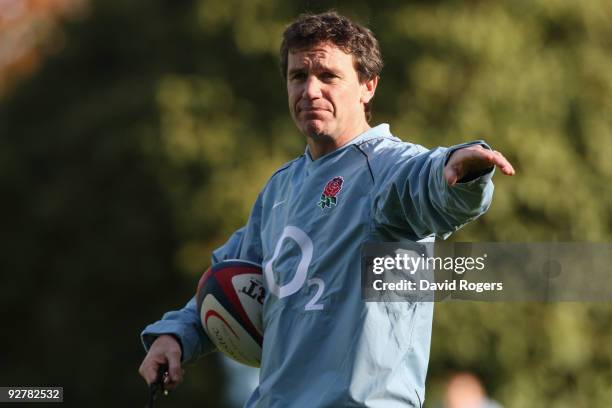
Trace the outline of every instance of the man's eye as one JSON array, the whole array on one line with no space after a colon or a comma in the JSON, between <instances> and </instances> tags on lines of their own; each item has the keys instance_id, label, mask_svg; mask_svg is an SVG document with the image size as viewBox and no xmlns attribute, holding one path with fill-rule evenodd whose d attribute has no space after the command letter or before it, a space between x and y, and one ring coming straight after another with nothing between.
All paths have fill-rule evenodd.
<instances>
[{"instance_id":1,"label":"man's eye","mask_svg":"<svg viewBox=\"0 0 612 408\"><path fill-rule=\"evenodd\" d=\"M338 77L334 74L330 72L322 72L320 76L322 80L327 81L331 81Z\"/></svg>"},{"instance_id":2,"label":"man's eye","mask_svg":"<svg viewBox=\"0 0 612 408\"><path fill-rule=\"evenodd\" d=\"M296 73L291 76L292 81L293 80L301 81L303 80L307 77L306 76L304 73Z\"/></svg>"}]
</instances>

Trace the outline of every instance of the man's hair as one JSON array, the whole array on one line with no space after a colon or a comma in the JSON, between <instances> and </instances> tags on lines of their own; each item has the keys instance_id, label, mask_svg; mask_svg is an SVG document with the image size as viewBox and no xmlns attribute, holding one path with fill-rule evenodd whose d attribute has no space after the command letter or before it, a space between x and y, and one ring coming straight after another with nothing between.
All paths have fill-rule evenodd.
<instances>
[{"instance_id":1,"label":"man's hair","mask_svg":"<svg viewBox=\"0 0 612 408\"><path fill-rule=\"evenodd\" d=\"M382 58L378 42L371 31L367 28L350 20L334 11L320 14L302 14L284 30L280 52L280 67L283 78L287 80L288 60L288 52L306 50L322 43L331 43L346 53L352 55L360 84L379 76L383 66ZM371 101L365 105L366 120L369 122L371 118Z\"/></svg>"}]
</instances>

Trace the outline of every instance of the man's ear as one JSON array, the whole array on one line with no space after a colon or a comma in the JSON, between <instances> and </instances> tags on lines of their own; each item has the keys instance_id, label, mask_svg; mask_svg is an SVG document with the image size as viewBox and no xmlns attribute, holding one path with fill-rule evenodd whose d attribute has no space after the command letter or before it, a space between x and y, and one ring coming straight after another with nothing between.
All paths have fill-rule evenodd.
<instances>
[{"instance_id":1,"label":"man's ear","mask_svg":"<svg viewBox=\"0 0 612 408\"><path fill-rule=\"evenodd\" d=\"M376 76L371 79L367 81L362 84L361 101L362 103L367 104L374 96L378 82L379 77L377 76Z\"/></svg>"}]
</instances>

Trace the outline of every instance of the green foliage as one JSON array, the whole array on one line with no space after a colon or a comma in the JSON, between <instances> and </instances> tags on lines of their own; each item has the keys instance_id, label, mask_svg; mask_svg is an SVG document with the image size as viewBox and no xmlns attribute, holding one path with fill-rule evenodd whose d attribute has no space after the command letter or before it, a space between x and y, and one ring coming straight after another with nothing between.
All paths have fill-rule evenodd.
<instances>
[{"instance_id":1,"label":"green foliage","mask_svg":"<svg viewBox=\"0 0 612 408\"><path fill-rule=\"evenodd\" d=\"M192 294L199 273L207 266L210 252L245 222L256 195L275 168L303 151L304 142L288 116L284 85L278 71L278 49L283 28L298 12L326 10L329 3L237 0L161 1L142 3L95 0L86 19L65 25L65 48L0 103L0 188L3 194L3 279L0 296L6 326L2 340L2 384L60 384L77 406L135 405L144 402L144 385L135 373L143 354L138 341L138 331L165 311L178 306ZM388 121L397 136L430 147L483 138L515 164L517 177L496 176L496 197L488 214L459 233L452 239L489 241L608 240L612 238L612 187L604 181L612 177L612 69L610 7L607 1L419 1L406 4L385 1L334 1L337 10L369 25L378 36L386 63L374 106L374 121ZM560 305L451 303L436 306L427 404L438 398L444 378L454 369L471 369L479 373L494 396L508 407L602 407L611 400L612 312L607 305L564 304ZM207 406L221 405L219 391L223 379L213 357L190 367L185 386L171 398L187 407L205 399Z\"/></svg>"}]
</instances>

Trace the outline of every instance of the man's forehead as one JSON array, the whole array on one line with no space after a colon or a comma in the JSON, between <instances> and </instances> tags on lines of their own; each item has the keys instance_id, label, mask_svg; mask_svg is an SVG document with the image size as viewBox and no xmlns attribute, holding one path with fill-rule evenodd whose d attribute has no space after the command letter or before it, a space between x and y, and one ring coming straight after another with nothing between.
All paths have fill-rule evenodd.
<instances>
[{"instance_id":1,"label":"man's forehead","mask_svg":"<svg viewBox=\"0 0 612 408\"><path fill-rule=\"evenodd\" d=\"M289 64L292 65L315 64L325 64L335 60L340 60L348 58L352 58L352 56L333 44L318 44L308 48L292 50L289 51Z\"/></svg>"}]
</instances>

